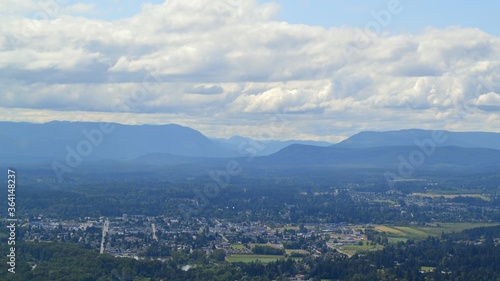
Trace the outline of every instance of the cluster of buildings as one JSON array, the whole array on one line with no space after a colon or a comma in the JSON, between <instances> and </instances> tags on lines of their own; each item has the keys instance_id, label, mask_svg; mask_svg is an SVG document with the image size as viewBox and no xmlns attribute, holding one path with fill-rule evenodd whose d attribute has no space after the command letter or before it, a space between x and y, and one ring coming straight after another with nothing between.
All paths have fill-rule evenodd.
<instances>
[{"instance_id":1,"label":"cluster of buildings","mask_svg":"<svg viewBox=\"0 0 500 281\"><path fill-rule=\"evenodd\" d=\"M77 221L62 221L54 219L39 217L31 221L24 221L22 225L22 238L26 240L39 241L59 241L83 243L101 251L115 256L136 258L147 257L166 258L171 251L201 249L210 252L216 249L223 249L228 255L235 254L251 254L250 244L268 244L278 248L284 248L291 244L314 255L322 253L314 241L325 241L327 246L332 247L355 244L367 239L355 226L346 224L313 224L291 225L273 224L272 227L261 222L234 223L215 219L193 218L184 221L178 218L162 217L149 217L141 215L124 215L120 217L106 218L83 218Z\"/></svg>"}]
</instances>

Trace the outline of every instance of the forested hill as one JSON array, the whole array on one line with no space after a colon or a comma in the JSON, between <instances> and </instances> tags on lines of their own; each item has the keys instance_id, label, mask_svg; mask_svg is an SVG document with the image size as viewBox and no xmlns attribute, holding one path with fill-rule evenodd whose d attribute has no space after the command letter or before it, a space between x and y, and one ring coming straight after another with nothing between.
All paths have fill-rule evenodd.
<instances>
[{"instance_id":1,"label":"forested hill","mask_svg":"<svg viewBox=\"0 0 500 281\"><path fill-rule=\"evenodd\" d=\"M292 145L272 155L257 159L257 162L262 165L300 166L304 167L327 166L369 168L397 168L399 164L412 165L419 168L444 169L456 169L465 168L469 170L473 169L482 170L497 170L500 166L500 150L481 148L469 148L450 146L435 147L430 150L422 150L415 146L388 146L364 148L346 148L334 146L326 147L321 147L301 145Z\"/></svg>"},{"instance_id":2,"label":"forested hill","mask_svg":"<svg viewBox=\"0 0 500 281\"><path fill-rule=\"evenodd\" d=\"M363 148L387 146L413 146L421 144L427 145L431 142L437 146L456 146L470 148L488 148L500 150L500 133L486 132L456 132L413 129L407 129L405 130L375 132L377 131L366 131L358 133L339 143L334 145L335 147Z\"/></svg>"},{"instance_id":3,"label":"forested hill","mask_svg":"<svg viewBox=\"0 0 500 281\"><path fill-rule=\"evenodd\" d=\"M208 157L222 157L237 156L237 153L223 148L199 132L193 129L174 124L160 125L125 125L113 123L75 122L59 122L55 121L43 124L0 122L0 150L1 161L11 164L22 163L63 161L69 155L77 155L88 160L95 159L131 159L151 153L167 153L195 157L201 156Z\"/></svg>"}]
</instances>

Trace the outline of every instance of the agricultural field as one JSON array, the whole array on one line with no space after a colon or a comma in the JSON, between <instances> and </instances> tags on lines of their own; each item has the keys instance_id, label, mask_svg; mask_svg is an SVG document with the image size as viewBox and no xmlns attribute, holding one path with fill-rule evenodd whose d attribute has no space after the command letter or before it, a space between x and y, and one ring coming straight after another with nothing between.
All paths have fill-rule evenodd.
<instances>
[{"instance_id":1,"label":"agricultural field","mask_svg":"<svg viewBox=\"0 0 500 281\"><path fill-rule=\"evenodd\" d=\"M267 255L245 255L241 254L243 255L235 255L227 256L226 259L230 262L243 262L247 263L248 262L259 261L263 263L267 263L276 261L277 260L285 258L283 257L285 256Z\"/></svg>"},{"instance_id":2,"label":"agricultural field","mask_svg":"<svg viewBox=\"0 0 500 281\"><path fill-rule=\"evenodd\" d=\"M407 238L397 237L388 237L388 242L391 243L396 243L401 242L405 243L408 239Z\"/></svg>"},{"instance_id":3,"label":"agricultural field","mask_svg":"<svg viewBox=\"0 0 500 281\"><path fill-rule=\"evenodd\" d=\"M500 223L434 223L423 226L393 226L379 225L375 226L375 230L381 232L385 232L388 234L388 238L391 243L395 243L409 239L417 240L425 238L429 236L438 237L443 233L447 233L458 232L468 229L476 228L480 227L493 226L500 225Z\"/></svg>"},{"instance_id":4,"label":"agricultural field","mask_svg":"<svg viewBox=\"0 0 500 281\"><path fill-rule=\"evenodd\" d=\"M366 242L364 242L363 245L346 245L341 247L343 251L354 252L354 253L358 252L373 251L384 249L382 245L370 245Z\"/></svg>"},{"instance_id":5,"label":"agricultural field","mask_svg":"<svg viewBox=\"0 0 500 281\"><path fill-rule=\"evenodd\" d=\"M280 248L277 244L263 243L249 243L248 246L249 246L251 250L252 249L257 246L271 247L276 248ZM234 244L237 245L239 244Z\"/></svg>"},{"instance_id":6,"label":"agricultural field","mask_svg":"<svg viewBox=\"0 0 500 281\"><path fill-rule=\"evenodd\" d=\"M375 230L377 230L379 232L385 232L389 234L391 234L395 236L405 236L405 233L404 233L397 229L390 227L382 225L377 225L376 227L375 225Z\"/></svg>"},{"instance_id":7,"label":"agricultural field","mask_svg":"<svg viewBox=\"0 0 500 281\"><path fill-rule=\"evenodd\" d=\"M351 256L357 253L371 251L376 251L385 248L381 245L375 244L377 245L369 245L368 242L363 242L363 245L357 245L359 244L353 245L335 246L334 248L338 250L340 252L345 254L349 256Z\"/></svg>"},{"instance_id":8,"label":"agricultural field","mask_svg":"<svg viewBox=\"0 0 500 281\"><path fill-rule=\"evenodd\" d=\"M485 201L491 201L491 198L487 196L480 194L465 194L455 193L451 194L441 193L414 193L410 196L427 197L433 198L440 197L446 198L448 199L452 199L458 197L466 197L477 198L481 199Z\"/></svg>"},{"instance_id":9,"label":"agricultural field","mask_svg":"<svg viewBox=\"0 0 500 281\"><path fill-rule=\"evenodd\" d=\"M396 229L403 233L404 233L404 237L407 237L413 239L424 239L430 235L430 234L421 230L420 228L416 227L393 227Z\"/></svg>"},{"instance_id":10,"label":"agricultural field","mask_svg":"<svg viewBox=\"0 0 500 281\"><path fill-rule=\"evenodd\" d=\"M286 254L291 255L289 254L295 253L304 254L308 254L308 251L302 250L288 249L284 250L286 251Z\"/></svg>"},{"instance_id":11,"label":"agricultural field","mask_svg":"<svg viewBox=\"0 0 500 281\"><path fill-rule=\"evenodd\" d=\"M423 266L421 267L421 271L426 272L433 272L436 268L437 267Z\"/></svg>"}]
</instances>

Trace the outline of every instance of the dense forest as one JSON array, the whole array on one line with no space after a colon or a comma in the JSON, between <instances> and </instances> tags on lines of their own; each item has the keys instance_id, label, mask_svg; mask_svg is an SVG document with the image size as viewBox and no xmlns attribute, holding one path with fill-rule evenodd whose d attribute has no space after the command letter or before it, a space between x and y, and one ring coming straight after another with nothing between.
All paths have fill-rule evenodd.
<instances>
[{"instance_id":1,"label":"dense forest","mask_svg":"<svg viewBox=\"0 0 500 281\"><path fill-rule=\"evenodd\" d=\"M18 214L29 218L41 215L66 220L84 217L107 217L120 216L125 213L152 216L187 216L196 217L201 215L213 218L222 218L233 221L256 221L303 223L330 222L407 224L411 222L427 222L431 219L438 221L500 221L500 203L499 188L493 183L498 182L498 174L489 174L466 178L427 175L423 180L398 182L389 187L385 181L370 173L347 171L328 174L312 169L305 176L304 171L286 175L262 176L258 177L248 176L232 177L227 180L222 176L215 179L207 175L189 178L167 180L156 172L142 176L124 173L90 174L75 175L74 181L60 186L50 181L50 176L36 171L20 176L20 187L16 195L23 199L18 202ZM460 196L447 198L439 196L426 198L427 204L414 204L412 193L439 192L444 195L451 193L458 194L465 193L486 194L488 200ZM449 211L450 204L462 204L464 209ZM1 193L0 200L4 200L6 194ZM406 215L401 214L402 206L406 211ZM5 210L1 209L0 213L5 217ZM286 206L296 206L291 209Z\"/></svg>"}]
</instances>

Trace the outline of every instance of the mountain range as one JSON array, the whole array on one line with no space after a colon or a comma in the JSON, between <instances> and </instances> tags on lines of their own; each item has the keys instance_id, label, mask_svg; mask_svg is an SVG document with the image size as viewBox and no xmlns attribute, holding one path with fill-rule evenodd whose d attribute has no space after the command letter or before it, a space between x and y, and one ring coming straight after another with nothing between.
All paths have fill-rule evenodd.
<instances>
[{"instance_id":1,"label":"mountain range","mask_svg":"<svg viewBox=\"0 0 500 281\"><path fill-rule=\"evenodd\" d=\"M420 141L433 139L433 134L435 135L439 134L442 135L443 142L435 142L436 146L452 146L467 147L488 148L500 150L500 133L480 132L459 132L439 131L415 129L406 129L408 130L389 131L381 132L369 131L361 132L335 145L338 147L361 148L365 148L385 146L408 146L415 145L415 141Z\"/></svg>"},{"instance_id":2,"label":"mountain range","mask_svg":"<svg viewBox=\"0 0 500 281\"><path fill-rule=\"evenodd\" d=\"M85 160L92 161L125 161L152 164L166 164L171 165L191 163L226 163L228 158L253 160L251 165L265 167L304 167L321 166L367 168L379 168L405 166L424 166L430 169L496 169L500 167L500 133L478 132L455 132L412 129L395 131L377 132L361 132L337 144L312 141L257 141L245 137L237 136L227 139L210 139L194 129L174 124L162 125L125 125L113 123L69 122L55 121L43 124L0 122L0 164L5 165L20 163L51 163L55 161L68 164Z\"/></svg>"},{"instance_id":3,"label":"mountain range","mask_svg":"<svg viewBox=\"0 0 500 281\"><path fill-rule=\"evenodd\" d=\"M87 159L99 160L106 159L133 159L151 153L167 153L191 157L203 156L208 157L226 157L237 156L236 152L225 149L197 131L190 128L174 124L162 125L125 125L113 123L73 122L61 122L56 121L42 124L22 123L0 122L0 145L1 149L0 156L3 161L19 162L42 161L55 161L64 158L68 155L78 154Z\"/></svg>"},{"instance_id":4,"label":"mountain range","mask_svg":"<svg viewBox=\"0 0 500 281\"><path fill-rule=\"evenodd\" d=\"M272 140L256 140L246 137L238 136L234 136L228 139L218 138L214 138L213 140L221 144L225 148L233 151L237 151L241 156L265 156L273 154L279 151L284 148L294 144L298 144L324 147L332 145L332 143L321 141L299 140L288 140L284 141Z\"/></svg>"}]
</instances>

